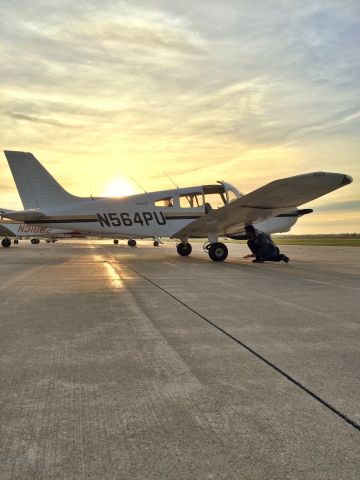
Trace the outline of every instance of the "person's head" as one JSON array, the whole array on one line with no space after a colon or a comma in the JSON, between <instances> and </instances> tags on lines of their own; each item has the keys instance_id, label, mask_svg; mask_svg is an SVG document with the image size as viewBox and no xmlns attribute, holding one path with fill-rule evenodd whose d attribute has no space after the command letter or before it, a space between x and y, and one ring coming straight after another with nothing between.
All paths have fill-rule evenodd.
<instances>
[{"instance_id":1,"label":"person's head","mask_svg":"<svg viewBox=\"0 0 360 480\"><path fill-rule=\"evenodd\" d=\"M248 238L252 239L251 238L255 237L256 231L254 226L250 224L245 226L245 234Z\"/></svg>"}]
</instances>

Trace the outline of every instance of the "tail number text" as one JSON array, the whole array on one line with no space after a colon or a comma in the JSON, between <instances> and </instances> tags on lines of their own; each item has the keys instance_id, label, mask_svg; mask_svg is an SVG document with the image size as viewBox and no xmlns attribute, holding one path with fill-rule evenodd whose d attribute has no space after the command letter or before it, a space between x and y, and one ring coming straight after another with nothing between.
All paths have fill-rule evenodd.
<instances>
[{"instance_id":1,"label":"tail number text","mask_svg":"<svg viewBox=\"0 0 360 480\"><path fill-rule=\"evenodd\" d=\"M115 227L122 226L129 227L134 225L149 226L150 224L155 222L159 225L166 225L166 220L162 212L148 212L137 212L130 214L126 212L120 213L97 213L98 220L100 223L101 227Z\"/></svg>"}]
</instances>

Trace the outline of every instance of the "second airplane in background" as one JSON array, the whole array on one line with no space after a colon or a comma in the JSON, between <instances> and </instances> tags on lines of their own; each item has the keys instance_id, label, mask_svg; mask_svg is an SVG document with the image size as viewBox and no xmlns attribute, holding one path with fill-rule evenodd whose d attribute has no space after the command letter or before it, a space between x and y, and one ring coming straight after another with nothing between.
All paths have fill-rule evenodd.
<instances>
[{"instance_id":1,"label":"second airplane in background","mask_svg":"<svg viewBox=\"0 0 360 480\"><path fill-rule=\"evenodd\" d=\"M47 228L73 229L83 232L97 232L102 235L131 239L134 243L136 238L153 238L156 243L162 237L178 238L177 251L180 256L188 256L192 250L189 238L208 238L206 250L213 261L224 261L229 253L226 246L218 237L241 238L244 234L244 225L251 224L268 233L288 232L299 217L312 210L298 210L299 206L352 182L352 177L338 173L315 172L276 180L244 196L233 186L223 181L213 185L204 185L112 198L101 197L93 198L78 197L70 194L53 178L30 152L4 151L24 207L22 211L1 213L6 218Z\"/></svg>"}]
</instances>

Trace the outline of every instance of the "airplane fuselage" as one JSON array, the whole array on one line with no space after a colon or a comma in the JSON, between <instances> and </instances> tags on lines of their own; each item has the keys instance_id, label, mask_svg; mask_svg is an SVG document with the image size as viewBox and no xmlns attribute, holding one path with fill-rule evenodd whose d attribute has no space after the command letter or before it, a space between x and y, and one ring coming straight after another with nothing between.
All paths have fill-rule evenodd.
<instances>
[{"instance_id":1,"label":"airplane fuselage","mask_svg":"<svg viewBox=\"0 0 360 480\"><path fill-rule=\"evenodd\" d=\"M204 201L199 206L193 207L181 206L182 197L195 195L190 189L186 189L186 195L183 189L176 189L163 192L136 195L124 198L109 199L103 198L88 200L61 207L61 209L52 208L45 211L48 218L29 222L33 225L37 225L43 228L50 228L99 233L100 235L113 236L120 238L147 238L169 237L175 232L183 228L196 219L206 215L206 209L209 203ZM269 233L288 231L295 223L298 217L292 209L288 216L274 217L258 224L257 227ZM167 206L157 206L157 203L161 202L163 198L171 199ZM219 203L212 208L225 205ZM231 233L237 232L233 227Z\"/></svg>"}]
</instances>

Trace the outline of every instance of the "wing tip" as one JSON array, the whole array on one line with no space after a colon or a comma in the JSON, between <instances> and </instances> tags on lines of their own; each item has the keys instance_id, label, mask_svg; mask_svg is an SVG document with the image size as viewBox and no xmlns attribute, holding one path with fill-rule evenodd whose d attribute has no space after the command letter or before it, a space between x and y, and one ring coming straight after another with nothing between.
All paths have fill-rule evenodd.
<instances>
[{"instance_id":1,"label":"wing tip","mask_svg":"<svg viewBox=\"0 0 360 480\"><path fill-rule=\"evenodd\" d=\"M343 179L341 185L342 186L344 186L352 183L353 182L353 178L349 175L344 174Z\"/></svg>"}]
</instances>

